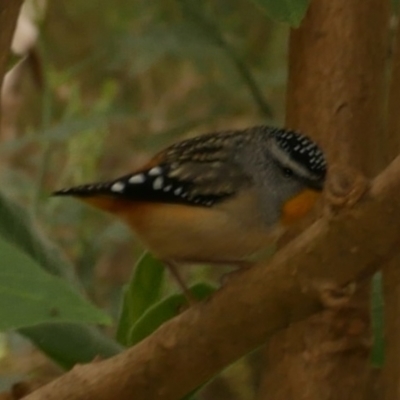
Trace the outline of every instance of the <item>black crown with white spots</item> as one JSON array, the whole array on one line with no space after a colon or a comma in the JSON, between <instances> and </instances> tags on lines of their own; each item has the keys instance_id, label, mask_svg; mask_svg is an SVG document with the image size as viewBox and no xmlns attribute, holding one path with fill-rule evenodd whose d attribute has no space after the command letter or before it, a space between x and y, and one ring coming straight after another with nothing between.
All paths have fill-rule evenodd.
<instances>
[{"instance_id":1,"label":"black crown with white spots","mask_svg":"<svg viewBox=\"0 0 400 400\"><path fill-rule=\"evenodd\" d=\"M277 143L290 157L290 158L304 167L314 176L320 180L324 180L327 170L327 166L324 154L317 144L308 137L296 131L280 129L276 129L271 132Z\"/></svg>"}]
</instances>

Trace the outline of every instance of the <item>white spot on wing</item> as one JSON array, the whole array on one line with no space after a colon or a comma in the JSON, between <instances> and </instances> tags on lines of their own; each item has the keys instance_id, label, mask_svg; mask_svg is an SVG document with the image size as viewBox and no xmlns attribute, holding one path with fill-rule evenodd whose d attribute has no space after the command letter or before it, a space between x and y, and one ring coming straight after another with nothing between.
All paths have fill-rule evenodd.
<instances>
[{"instance_id":1,"label":"white spot on wing","mask_svg":"<svg viewBox=\"0 0 400 400\"><path fill-rule=\"evenodd\" d=\"M124 190L125 186L122 182L116 182L110 187L111 191L116 192L122 192Z\"/></svg>"},{"instance_id":2,"label":"white spot on wing","mask_svg":"<svg viewBox=\"0 0 400 400\"><path fill-rule=\"evenodd\" d=\"M148 171L148 175L153 176L160 175L162 173L162 169L158 166L157 166L155 167L154 167Z\"/></svg>"},{"instance_id":3,"label":"white spot on wing","mask_svg":"<svg viewBox=\"0 0 400 400\"><path fill-rule=\"evenodd\" d=\"M182 191L182 187L177 187L179 188L175 189L174 193L175 195L179 195Z\"/></svg>"},{"instance_id":4,"label":"white spot on wing","mask_svg":"<svg viewBox=\"0 0 400 400\"><path fill-rule=\"evenodd\" d=\"M158 177L154 180L153 185L153 189L156 190L160 190L163 186L163 179L162 177Z\"/></svg>"},{"instance_id":5,"label":"white spot on wing","mask_svg":"<svg viewBox=\"0 0 400 400\"><path fill-rule=\"evenodd\" d=\"M129 178L128 182L132 184L140 184L144 182L145 180L145 176L142 174L136 174L138 175L133 175L133 176Z\"/></svg>"}]
</instances>

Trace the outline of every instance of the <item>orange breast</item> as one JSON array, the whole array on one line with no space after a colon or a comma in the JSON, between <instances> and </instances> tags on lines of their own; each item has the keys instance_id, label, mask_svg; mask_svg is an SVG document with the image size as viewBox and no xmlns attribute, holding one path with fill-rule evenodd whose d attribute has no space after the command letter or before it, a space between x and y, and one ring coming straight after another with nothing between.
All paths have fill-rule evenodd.
<instances>
[{"instance_id":1,"label":"orange breast","mask_svg":"<svg viewBox=\"0 0 400 400\"><path fill-rule=\"evenodd\" d=\"M315 204L321 193L314 190L307 189L301 192L301 193L290 199L284 204L282 212L282 220L283 224L287 225L295 222L299 219L307 214Z\"/></svg>"}]
</instances>

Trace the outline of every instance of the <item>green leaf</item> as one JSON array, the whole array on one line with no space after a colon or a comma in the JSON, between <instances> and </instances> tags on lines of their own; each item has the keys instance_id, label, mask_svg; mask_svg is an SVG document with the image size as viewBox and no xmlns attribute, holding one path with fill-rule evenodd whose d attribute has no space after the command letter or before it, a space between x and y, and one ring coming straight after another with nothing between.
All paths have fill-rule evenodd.
<instances>
[{"instance_id":1,"label":"green leaf","mask_svg":"<svg viewBox=\"0 0 400 400\"><path fill-rule=\"evenodd\" d=\"M129 332L131 328L148 308L158 300L161 294L163 280L165 269L164 265L159 261L154 258L151 254L145 253L138 262L134 270L131 280L125 288L124 293L121 314L119 319L116 337L119 342L124 345L128 345Z\"/></svg>"},{"instance_id":2,"label":"green leaf","mask_svg":"<svg viewBox=\"0 0 400 400\"><path fill-rule=\"evenodd\" d=\"M384 302L383 298L382 275L380 271L374 275L372 282L371 314L372 327L373 335L373 343L371 351L371 360L372 364L376 367L383 367L384 361L385 350L384 333Z\"/></svg>"},{"instance_id":3,"label":"green leaf","mask_svg":"<svg viewBox=\"0 0 400 400\"><path fill-rule=\"evenodd\" d=\"M61 277L72 283L77 287L81 287L80 283L74 273L74 269L63 256L62 250L46 239L43 236L34 225L30 217L24 208L8 199L4 194L0 192L0 236L12 243L38 263L40 267L50 273Z\"/></svg>"},{"instance_id":4,"label":"green leaf","mask_svg":"<svg viewBox=\"0 0 400 400\"><path fill-rule=\"evenodd\" d=\"M84 299L69 285L58 278L46 273L29 257L20 251L13 245L0 239L0 331L8 330L50 322L86 322L106 324L110 324L110 318L103 312L92 305Z\"/></svg>"},{"instance_id":5,"label":"green leaf","mask_svg":"<svg viewBox=\"0 0 400 400\"><path fill-rule=\"evenodd\" d=\"M155 304L147 310L132 328L129 334L129 339L127 345L131 346L139 342L149 335L165 322L174 317L178 314L183 306L187 305L187 300L183 294L175 294ZM215 291L215 287L206 283L199 283L192 286L190 290L196 298L200 300L210 295Z\"/></svg>"},{"instance_id":6,"label":"green leaf","mask_svg":"<svg viewBox=\"0 0 400 400\"><path fill-rule=\"evenodd\" d=\"M125 349L115 341L102 333L97 327L86 324L58 323L52 324L44 324L20 329L18 332L27 337L34 342L36 346L49 356L55 362L65 369L69 369L78 363L87 363L92 361L97 357L104 359L115 355Z\"/></svg>"},{"instance_id":7,"label":"green leaf","mask_svg":"<svg viewBox=\"0 0 400 400\"><path fill-rule=\"evenodd\" d=\"M118 354L124 348L115 341L103 334L97 327L86 324L55 323L53 324L45 324L19 329L19 333L27 337L39 348L60 365L66 368L70 368L77 363L89 362L98 356L105 358ZM61 278L78 289L82 286L74 274L74 269L65 258L61 249L50 242L39 233L25 209L13 202L0 192L0 235L5 238L31 257L46 271Z\"/></svg>"},{"instance_id":8,"label":"green leaf","mask_svg":"<svg viewBox=\"0 0 400 400\"><path fill-rule=\"evenodd\" d=\"M310 0L253 0L271 19L287 23L294 27L298 27L304 17L308 7Z\"/></svg>"}]
</instances>

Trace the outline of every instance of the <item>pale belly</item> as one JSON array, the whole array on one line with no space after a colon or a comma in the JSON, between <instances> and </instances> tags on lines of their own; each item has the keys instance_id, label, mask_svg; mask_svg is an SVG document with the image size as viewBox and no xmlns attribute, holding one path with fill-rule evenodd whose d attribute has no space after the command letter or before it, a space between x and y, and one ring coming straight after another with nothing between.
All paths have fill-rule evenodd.
<instances>
[{"instance_id":1,"label":"pale belly","mask_svg":"<svg viewBox=\"0 0 400 400\"><path fill-rule=\"evenodd\" d=\"M248 199L242 199L238 206L234 201L224 203L223 205L209 208L184 206L173 204L164 205L160 207L154 207L150 204L136 204L140 212L130 213L122 216L124 220L128 221L144 245L160 259L181 262L231 262L243 260L268 247L275 238L272 227L266 227L254 210L251 197Z\"/></svg>"}]
</instances>

